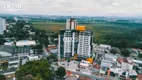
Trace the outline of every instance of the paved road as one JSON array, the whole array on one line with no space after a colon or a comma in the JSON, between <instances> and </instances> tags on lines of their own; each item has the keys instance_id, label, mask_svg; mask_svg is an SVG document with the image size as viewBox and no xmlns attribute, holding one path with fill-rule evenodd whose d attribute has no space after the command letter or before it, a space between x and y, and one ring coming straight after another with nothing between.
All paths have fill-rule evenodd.
<instances>
[{"instance_id":1,"label":"paved road","mask_svg":"<svg viewBox=\"0 0 142 80\"><path fill-rule=\"evenodd\" d=\"M90 78L96 80L105 80L106 77L103 76L103 77L95 75L91 75L80 73L82 72L77 72L69 70L68 71L74 72L72 73L76 74ZM119 78L117 77L109 77L108 80L119 80Z\"/></svg>"},{"instance_id":2,"label":"paved road","mask_svg":"<svg viewBox=\"0 0 142 80\"><path fill-rule=\"evenodd\" d=\"M73 72L75 74L76 74L90 78L94 79L95 80L103 80L105 79L99 76L91 75L84 74L79 72L75 72L70 70L67 70Z\"/></svg>"}]
</instances>

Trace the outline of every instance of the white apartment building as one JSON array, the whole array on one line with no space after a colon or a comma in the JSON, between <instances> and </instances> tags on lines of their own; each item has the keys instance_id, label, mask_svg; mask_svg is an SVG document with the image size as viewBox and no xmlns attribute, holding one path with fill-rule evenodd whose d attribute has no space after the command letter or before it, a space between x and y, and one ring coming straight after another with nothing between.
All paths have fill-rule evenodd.
<instances>
[{"instance_id":1,"label":"white apartment building","mask_svg":"<svg viewBox=\"0 0 142 80\"><path fill-rule=\"evenodd\" d=\"M77 26L77 21L73 18L70 19L65 22L67 22L66 25L66 29L62 30L60 30L60 33L58 37L58 57L59 59L64 58L68 58L68 59L74 56L74 54L77 54L82 57L90 57L92 52L92 31L89 31L85 30L85 26Z\"/></svg>"},{"instance_id":2,"label":"white apartment building","mask_svg":"<svg viewBox=\"0 0 142 80\"><path fill-rule=\"evenodd\" d=\"M77 25L77 21L73 18L71 18L67 20L66 23L66 29L73 30L75 30Z\"/></svg>"},{"instance_id":3,"label":"white apartment building","mask_svg":"<svg viewBox=\"0 0 142 80\"><path fill-rule=\"evenodd\" d=\"M75 53L77 53L77 43L76 39L77 35L77 31L75 30L60 30L60 34L58 40L59 38L58 43L58 56L63 57L67 57L65 58L69 57L67 58L74 56Z\"/></svg>"},{"instance_id":4,"label":"white apartment building","mask_svg":"<svg viewBox=\"0 0 142 80\"><path fill-rule=\"evenodd\" d=\"M4 32L5 29L6 31L6 26L5 19L0 18L0 34L1 36Z\"/></svg>"},{"instance_id":5,"label":"white apartment building","mask_svg":"<svg viewBox=\"0 0 142 80\"><path fill-rule=\"evenodd\" d=\"M91 55L92 41L92 32L90 31L82 31L84 32L79 32L79 37L78 50L77 52L79 56L83 56L90 57Z\"/></svg>"},{"instance_id":6,"label":"white apartment building","mask_svg":"<svg viewBox=\"0 0 142 80\"><path fill-rule=\"evenodd\" d=\"M75 40L76 37L78 37L77 34L78 31L76 29L77 23L75 19L73 18L69 19L66 21L66 29L62 30L60 30L59 38L57 39L59 39L58 42L58 56L60 57L64 57L68 58L72 57L76 52L77 54L77 44Z\"/></svg>"}]
</instances>

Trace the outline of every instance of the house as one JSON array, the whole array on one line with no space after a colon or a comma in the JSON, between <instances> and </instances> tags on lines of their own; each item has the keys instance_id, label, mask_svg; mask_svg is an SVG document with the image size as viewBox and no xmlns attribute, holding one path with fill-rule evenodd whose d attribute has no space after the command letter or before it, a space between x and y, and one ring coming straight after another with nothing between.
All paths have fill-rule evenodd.
<instances>
[{"instance_id":1,"label":"house","mask_svg":"<svg viewBox=\"0 0 142 80\"><path fill-rule=\"evenodd\" d=\"M112 54L105 54L104 59L107 60L113 61L116 62L117 60L117 56Z\"/></svg>"},{"instance_id":2,"label":"house","mask_svg":"<svg viewBox=\"0 0 142 80\"><path fill-rule=\"evenodd\" d=\"M101 44L98 46L102 49L106 49L110 50L111 49L111 45Z\"/></svg>"},{"instance_id":3,"label":"house","mask_svg":"<svg viewBox=\"0 0 142 80\"><path fill-rule=\"evenodd\" d=\"M56 45L48 45L47 50L47 52L55 54L59 53L58 52L58 50Z\"/></svg>"},{"instance_id":4,"label":"house","mask_svg":"<svg viewBox=\"0 0 142 80\"><path fill-rule=\"evenodd\" d=\"M110 72L111 72L118 75L119 76L124 79L128 79L132 77L136 77L137 76L137 72L133 69L134 65L132 59L130 58L117 58L117 66L113 67L110 68Z\"/></svg>"},{"instance_id":5,"label":"house","mask_svg":"<svg viewBox=\"0 0 142 80\"><path fill-rule=\"evenodd\" d=\"M131 54L129 55L136 57L139 55L139 51L138 50L134 48L129 48L131 49L127 49L129 50Z\"/></svg>"},{"instance_id":6,"label":"house","mask_svg":"<svg viewBox=\"0 0 142 80\"><path fill-rule=\"evenodd\" d=\"M82 60L79 65L85 67L89 67L91 65L90 62L83 60Z\"/></svg>"},{"instance_id":7,"label":"house","mask_svg":"<svg viewBox=\"0 0 142 80\"><path fill-rule=\"evenodd\" d=\"M121 68L125 70L132 70L133 68L133 64L125 63L127 62L122 62L121 64Z\"/></svg>"},{"instance_id":8,"label":"house","mask_svg":"<svg viewBox=\"0 0 142 80\"><path fill-rule=\"evenodd\" d=\"M79 68L78 66L79 70L79 72L80 72L84 74L91 75L92 74L92 70L90 68L92 64L90 64L90 62L82 60L79 64Z\"/></svg>"},{"instance_id":9,"label":"house","mask_svg":"<svg viewBox=\"0 0 142 80\"><path fill-rule=\"evenodd\" d=\"M134 59L132 60L135 65L139 70L137 70L138 74L142 74L142 61L140 60L136 60Z\"/></svg>"},{"instance_id":10,"label":"house","mask_svg":"<svg viewBox=\"0 0 142 80\"><path fill-rule=\"evenodd\" d=\"M32 55L28 56L29 61L40 60L39 56L35 55Z\"/></svg>"},{"instance_id":11,"label":"house","mask_svg":"<svg viewBox=\"0 0 142 80\"><path fill-rule=\"evenodd\" d=\"M100 52L97 52L95 56L95 60L102 60L105 54Z\"/></svg>"},{"instance_id":12,"label":"house","mask_svg":"<svg viewBox=\"0 0 142 80\"><path fill-rule=\"evenodd\" d=\"M102 60L101 62L100 69L99 73L105 75L108 69L112 67L113 65L111 61L107 60Z\"/></svg>"},{"instance_id":13,"label":"house","mask_svg":"<svg viewBox=\"0 0 142 80\"><path fill-rule=\"evenodd\" d=\"M116 67L117 61L117 56L116 56L112 54L105 54L105 55L102 60L101 62L100 69L99 73L105 75L110 68L112 67Z\"/></svg>"}]
</instances>

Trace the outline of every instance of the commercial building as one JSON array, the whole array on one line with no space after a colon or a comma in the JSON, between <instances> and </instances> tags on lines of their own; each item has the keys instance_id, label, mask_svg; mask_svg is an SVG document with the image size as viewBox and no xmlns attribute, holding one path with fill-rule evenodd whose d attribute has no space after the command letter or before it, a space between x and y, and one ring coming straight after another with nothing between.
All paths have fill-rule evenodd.
<instances>
[{"instance_id":1,"label":"commercial building","mask_svg":"<svg viewBox=\"0 0 142 80\"><path fill-rule=\"evenodd\" d=\"M16 46L20 47L27 46L33 46L31 45L35 46L36 44L37 43L33 40L34 41L25 40L21 40L16 42Z\"/></svg>"},{"instance_id":2,"label":"commercial building","mask_svg":"<svg viewBox=\"0 0 142 80\"><path fill-rule=\"evenodd\" d=\"M1 36L4 32L5 29L6 31L6 24L4 19L0 18L0 34Z\"/></svg>"},{"instance_id":3,"label":"commercial building","mask_svg":"<svg viewBox=\"0 0 142 80\"><path fill-rule=\"evenodd\" d=\"M19 65L24 65L26 62L36 60L40 60L41 58L41 57L32 53L30 52L32 52L30 46L20 47L11 46L5 45L1 45L0 48L0 67L2 67L0 71L0 75L1 74L5 75L14 74L16 70L21 66Z\"/></svg>"}]
</instances>

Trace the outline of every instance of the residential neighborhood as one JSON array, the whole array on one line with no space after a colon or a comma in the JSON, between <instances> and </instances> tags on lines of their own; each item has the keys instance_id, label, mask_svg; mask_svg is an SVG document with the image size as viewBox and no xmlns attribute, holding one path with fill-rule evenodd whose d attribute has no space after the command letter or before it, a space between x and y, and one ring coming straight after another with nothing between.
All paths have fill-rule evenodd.
<instances>
[{"instance_id":1,"label":"residential neighborhood","mask_svg":"<svg viewBox=\"0 0 142 80\"><path fill-rule=\"evenodd\" d=\"M12 22L8 22L3 19L0 20L4 23L3 24L0 28L3 27L4 30L0 31L2 35L0 36L2 37L0 43L0 74L5 76L7 80L8 80L30 79L34 76L30 73L26 74L26 78L20 78L18 79L16 76L19 70L24 66L35 61L39 61L45 60L45 63L50 63L50 69L49 69L54 75L50 80L58 80L60 76L56 73L60 67L64 69L65 69L65 71L61 73L61 72L58 73L63 74L62 80L142 80L142 49L138 48L121 48L107 44L101 44L95 43L93 39L95 39L93 35L94 34L96 33L91 30L88 30L86 26L79 25L79 24L75 18L73 18L67 19L65 28L64 29L60 29L58 34L47 32L46 31L33 28L31 24L27 21L17 20L19 18L16 18L16 20ZM42 70L41 68L38 70ZM41 79L37 79L35 80L39 80Z\"/></svg>"}]
</instances>

